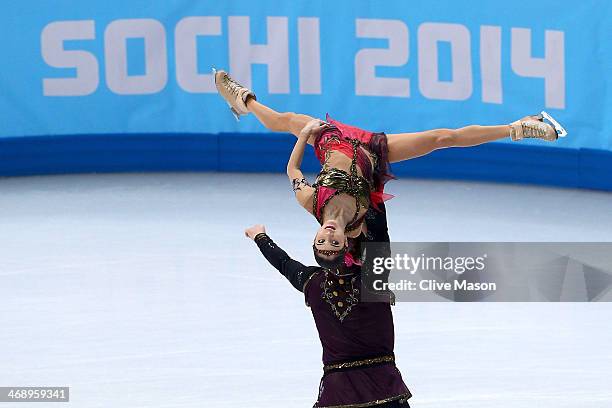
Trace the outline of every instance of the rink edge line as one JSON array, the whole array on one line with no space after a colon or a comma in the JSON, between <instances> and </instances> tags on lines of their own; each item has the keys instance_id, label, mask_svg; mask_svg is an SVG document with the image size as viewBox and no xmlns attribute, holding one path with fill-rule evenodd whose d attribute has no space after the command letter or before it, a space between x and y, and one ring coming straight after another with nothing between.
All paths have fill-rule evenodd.
<instances>
[{"instance_id":1,"label":"rink edge line","mask_svg":"<svg viewBox=\"0 0 612 408\"><path fill-rule=\"evenodd\" d=\"M19 176L84 173L205 171L236 172L284 172L295 138L280 134L264 134L224 133L218 134L144 134L43 136L0 138L0 176ZM492 143L471 148L441 150L424 157L393 165L392 169L395 176L441 179L473 180L572 187L612 191L612 151L581 148L563 148L533 144ZM310 148L304 160L304 171L317 172L320 166Z\"/></svg>"}]
</instances>

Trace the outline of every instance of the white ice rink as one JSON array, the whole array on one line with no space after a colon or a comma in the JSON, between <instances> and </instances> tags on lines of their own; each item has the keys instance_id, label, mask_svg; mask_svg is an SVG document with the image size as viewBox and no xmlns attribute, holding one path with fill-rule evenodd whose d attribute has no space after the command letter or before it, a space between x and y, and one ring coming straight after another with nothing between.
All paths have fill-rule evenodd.
<instances>
[{"instance_id":1,"label":"white ice rink","mask_svg":"<svg viewBox=\"0 0 612 408\"><path fill-rule=\"evenodd\" d=\"M310 245L316 222L293 201L293 194L284 175L246 174L123 174L0 179L0 386L71 386L71 408L312 407L321 373L321 349L312 318L299 293L263 259L255 245L243 236L244 228L255 223L265 224L271 237L297 259L313 264ZM514 304L506 303L402 303L394 307L397 363L413 395L413 408L612 408L612 307L611 303ZM612 241L612 193L538 187L403 179L389 183L389 191L397 197L387 204L392 241ZM50 405L21 403L16 406L40 408Z\"/></svg>"}]
</instances>

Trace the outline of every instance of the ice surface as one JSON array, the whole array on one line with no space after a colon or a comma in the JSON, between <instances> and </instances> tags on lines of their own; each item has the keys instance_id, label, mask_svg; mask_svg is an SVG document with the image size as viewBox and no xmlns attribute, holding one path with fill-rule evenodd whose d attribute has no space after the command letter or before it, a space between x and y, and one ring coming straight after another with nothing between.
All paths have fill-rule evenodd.
<instances>
[{"instance_id":1,"label":"ice surface","mask_svg":"<svg viewBox=\"0 0 612 408\"><path fill-rule=\"evenodd\" d=\"M321 373L320 346L312 318L300 294L262 258L254 244L243 236L244 228L255 223L266 224L270 236L296 258L312 264L309 248L316 222L294 202L290 186L283 175L257 174L117 174L0 179L0 386L53 385L71 387L71 407L173 407L310 407L314 402ZM612 407L612 331L610 327L612 307L609 303L521 304L403 303L394 308L398 365L414 395L412 406L418 408L577 408ZM397 195L388 205L391 238L396 241L612 241L612 194L568 189L404 179L389 183L389 192ZM24 403L16 407L43 407Z\"/></svg>"}]
</instances>

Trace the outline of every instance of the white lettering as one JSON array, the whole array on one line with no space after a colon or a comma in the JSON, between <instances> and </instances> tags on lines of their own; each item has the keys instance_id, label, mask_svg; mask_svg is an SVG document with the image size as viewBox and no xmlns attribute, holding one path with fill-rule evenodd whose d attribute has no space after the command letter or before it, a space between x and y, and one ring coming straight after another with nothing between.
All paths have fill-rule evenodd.
<instances>
[{"instance_id":1,"label":"white lettering","mask_svg":"<svg viewBox=\"0 0 612 408\"><path fill-rule=\"evenodd\" d=\"M85 96L95 92L99 84L99 66L96 56L86 51L64 50L64 41L73 40L95 40L95 22L91 19L81 21L59 21L48 24L43 30L41 36L41 50L43 59L48 65L58 68L75 68L76 76L72 78L43 78L43 96Z\"/></svg>"},{"instance_id":2,"label":"white lettering","mask_svg":"<svg viewBox=\"0 0 612 408\"><path fill-rule=\"evenodd\" d=\"M167 61L166 33L164 27L159 21L151 19L125 19L111 22L107 27L105 33L105 45L106 79L109 89L115 93L124 95L139 94L153 94L159 92L166 86L168 74ZM145 75L128 75L127 38L143 38L145 45Z\"/></svg>"},{"instance_id":3,"label":"white lettering","mask_svg":"<svg viewBox=\"0 0 612 408\"><path fill-rule=\"evenodd\" d=\"M523 28L513 28L511 31L511 63L513 71L520 76L538 78L544 78L545 92L545 103L546 107L563 109L561 108L565 108L565 80L564 47L564 32L548 30L545 31L545 58L532 58L531 30Z\"/></svg>"},{"instance_id":4,"label":"white lettering","mask_svg":"<svg viewBox=\"0 0 612 408\"><path fill-rule=\"evenodd\" d=\"M390 78L376 77L376 66L390 66L397 67L405 65L409 58L409 33L406 24L399 20L356 19L356 34L358 38L372 38L387 39L389 44L388 49L360 49L355 56L355 91L357 95L403 97L410 97L410 80L403 78Z\"/></svg>"},{"instance_id":5,"label":"white lettering","mask_svg":"<svg viewBox=\"0 0 612 408\"><path fill-rule=\"evenodd\" d=\"M266 64L268 68L268 93L285 94L290 92L289 75L288 17L267 17L267 45L252 45L250 41L250 18L245 16L230 16L229 21L229 43L230 71L245 87L252 87L251 64Z\"/></svg>"},{"instance_id":6,"label":"white lettering","mask_svg":"<svg viewBox=\"0 0 612 408\"><path fill-rule=\"evenodd\" d=\"M298 18L298 39L299 61L299 72L300 94L321 94L321 73L320 50L319 18Z\"/></svg>"},{"instance_id":7,"label":"white lettering","mask_svg":"<svg viewBox=\"0 0 612 408\"><path fill-rule=\"evenodd\" d=\"M198 74L198 64L197 41L198 36L216 36L221 35L221 17L188 17L179 21L175 29L176 74L178 83L181 88L188 92L195 93L215 93L216 91L212 74Z\"/></svg>"},{"instance_id":8,"label":"white lettering","mask_svg":"<svg viewBox=\"0 0 612 408\"><path fill-rule=\"evenodd\" d=\"M480 61L482 88L482 102L500 104L503 102L503 95L501 75L501 60L502 56L501 41L501 27L495 26L481 26L480 31Z\"/></svg>"},{"instance_id":9,"label":"white lettering","mask_svg":"<svg viewBox=\"0 0 612 408\"><path fill-rule=\"evenodd\" d=\"M418 45L419 59L418 63L419 81L419 88L423 96L430 99L455 100L467 100L472 94L472 70L470 40L470 32L465 26L458 24L432 23L424 23L418 27ZM452 81L440 81L438 73L439 68L438 57L438 43L443 41L449 42L451 47Z\"/></svg>"}]
</instances>

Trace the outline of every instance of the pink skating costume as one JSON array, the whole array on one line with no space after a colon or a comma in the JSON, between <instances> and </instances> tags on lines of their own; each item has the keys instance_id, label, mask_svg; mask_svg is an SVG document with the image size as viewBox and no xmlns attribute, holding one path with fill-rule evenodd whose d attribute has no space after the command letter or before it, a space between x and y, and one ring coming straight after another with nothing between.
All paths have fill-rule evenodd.
<instances>
[{"instance_id":1,"label":"pink skating costume","mask_svg":"<svg viewBox=\"0 0 612 408\"><path fill-rule=\"evenodd\" d=\"M356 211L353 218L346 227L347 232L357 229L363 223L363 216L359 217L361 209L367 208L371 205L377 209L379 204L393 197L384 193L384 185L388 180L393 178L389 169L387 139L385 133L374 133L336 121L327 115L327 121L331 126L323 131L316 139L314 143L315 153L323 167L314 184L315 192L313 203L313 214L321 224L323 210L332 198L340 194L348 194L356 199ZM352 162L349 172L326 165L331 151L337 151L351 158ZM357 166L361 170L361 176L357 171Z\"/></svg>"}]
</instances>

